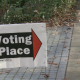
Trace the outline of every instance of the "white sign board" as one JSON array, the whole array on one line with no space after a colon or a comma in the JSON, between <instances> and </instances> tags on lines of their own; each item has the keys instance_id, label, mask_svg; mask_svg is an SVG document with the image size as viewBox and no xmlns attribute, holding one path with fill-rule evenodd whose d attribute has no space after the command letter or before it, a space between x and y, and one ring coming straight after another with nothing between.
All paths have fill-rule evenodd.
<instances>
[{"instance_id":1,"label":"white sign board","mask_svg":"<svg viewBox=\"0 0 80 80\"><path fill-rule=\"evenodd\" d=\"M23 67L32 67L45 66L46 68L47 64L47 47L46 32L46 24L44 23L27 23L25 24L16 24L4 25L0 25L0 68L8 68Z\"/></svg>"}]
</instances>

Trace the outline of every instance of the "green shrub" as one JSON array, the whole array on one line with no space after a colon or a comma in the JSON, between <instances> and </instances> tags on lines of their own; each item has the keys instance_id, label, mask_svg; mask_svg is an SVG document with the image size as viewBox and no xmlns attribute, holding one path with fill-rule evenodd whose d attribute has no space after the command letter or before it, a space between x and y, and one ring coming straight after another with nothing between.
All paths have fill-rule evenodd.
<instances>
[{"instance_id":1,"label":"green shrub","mask_svg":"<svg viewBox=\"0 0 80 80\"><path fill-rule=\"evenodd\" d=\"M21 23L22 21L22 14L21 10L16 8L12 6L8 11L7 9L7 11L2 18L1 21L3 23L9 24L10 22L10 24L15 23Z\"/></svg>"},{"instance_id":2,"label":"green shrub","mask_svg":"<svg viewBox=\"0 0 80 80\"><path fill-rule=\"evenodd\" d=\"M16 1L12 0L7 0L7 2L10 7L4 15L1 20L2 23L7 23L5 24L12 23L21 23L27 21L25 22L29 22L34 21L32 22L38 21L42 21L43 19L50 20L50 19L54 14L55 18L59 17L55 15L56 12L58 16L60 14L65 15L66 11L68 11L71 7L73 5L76 3L76 0L16 0L18 1L14 0ZM12 6L14 7L11 7Z\"/></svg>"}]
</instances>

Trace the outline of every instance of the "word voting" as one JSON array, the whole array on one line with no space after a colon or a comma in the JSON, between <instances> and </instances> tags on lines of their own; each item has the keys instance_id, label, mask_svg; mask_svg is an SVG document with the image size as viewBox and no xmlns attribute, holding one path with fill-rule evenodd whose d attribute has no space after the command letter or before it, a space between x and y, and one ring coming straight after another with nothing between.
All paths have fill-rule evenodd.
<instances>
[{"instance_id":1,"label":"word voting","mask_svg":"<svg viewBox=\"0 0 80 80\"><path fill-rule=\"evenodd\" d=\"M19 35L14 34L16 35L11 35L9 34L8 36L0 35L0 56L3 56L5 53L6 56L11 55L20 55L25 54L26 55L30 54L30 48L28 46L32 45L32 35L23 36L18 34ZM5 33L5 35L6 35L6 34Z\"/></svg>"}]
</instances>

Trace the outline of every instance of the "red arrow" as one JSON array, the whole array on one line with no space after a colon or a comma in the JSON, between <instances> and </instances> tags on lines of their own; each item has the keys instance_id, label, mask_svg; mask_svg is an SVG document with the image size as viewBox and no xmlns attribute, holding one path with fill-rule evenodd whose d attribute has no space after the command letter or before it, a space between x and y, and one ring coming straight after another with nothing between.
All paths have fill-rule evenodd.
<instances>
[{"instance_id":1,"label":"red arrow","mask_svg":"<svg viewBox=\"0 0 80 80\"><path fill-rule=\"evenodd\" d=\"M32 36L33 48L33 58L35 59L36 56L42 44L40 40L37 36L33 30L32 31Z\"/></svg>"}]
</instances>

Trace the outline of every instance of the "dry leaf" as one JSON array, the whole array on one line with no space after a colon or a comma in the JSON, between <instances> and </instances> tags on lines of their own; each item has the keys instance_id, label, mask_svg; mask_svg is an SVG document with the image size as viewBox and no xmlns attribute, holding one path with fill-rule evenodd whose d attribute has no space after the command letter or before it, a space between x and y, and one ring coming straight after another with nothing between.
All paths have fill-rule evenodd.
<instances>
[{"instance_id":1,"label":"dry leaf","mask_svg":"<svg viewBox=\"0 0 80 80\"><path fill-rule=\"evenodd\" d=\"M67 61L69 60L64 60Z\"/></svg>"},{"instance_id":2,"label":"dry leaf","mask_svg":"<svg viewBox=\"0 0 80 80\"><path fill-rule=\"evenodd\" d=\"M78 14L80 15L80 11Z\"/></svg>"},{"instance_id":3,"label":"dry leaf","mask_svg":"<svg viewBox=\"0 0 80 80\"><path fill-rule=\"evenodd\" d=\"M63 42L61 43L68 43L65 41Z\"/></svg>"},{"instance_id":4,"label":"dry leaf","mask_svg":"<svg viewBox=\"0 0 80 80\"><path fill-rule=\"evenodd\" d=\"M9 59L9 61L12 61L12 59Z\"/></svg>"},{"instance_id":5,"label":"dry leaf","mask_svg":"<svg viewBox=\"0 0 80 80\"><path fill-rule=\"evenodd\" d=\"M57 63L53 63L53 65L57 65Z\"/></svg>"},{"instance_id":6,"label":"dry leaf","mask_svg":"<svg viewBox=\"0 0 80 80\"><path fill-rule=\"evenodd\" d=\"M80 64L80 63L76 63L79 64Z\"/></svg>"},{"instance_id":7,"label":"dry leaf","mask_svg":"<svg viewBox=\"0 0 80 80\"><path fill-rule=\"evenodd\" d=\"M72 29L70 27L66 29Z\"/></svg>"},{"instance_id":8,"label":"dry leaf","mask_svg":"<svg viewBox=\"0 0 80 80\"><path fill-rule=\"evenodd\" d=\"M72 49L67 49L70 50Z\"/></svg>"},{"instance_id":9,"label":"dry leaf","mask_svg":"<svg viewBox=\"0 0 80 80\"><path fill-rule=\"evenodd\" d=\"M66 37L66 39L71 39L68 37Z\"/></svg>"},{"instance_id":10,"label":"dry leaf","mask_svg":"<svg viewBox=\"0 0 80 80\"><path fill-rule=\"evenodd\" d=\"M1 75L3 73L1 72L0 72Z\"/></svg>"},{"instance_id":11,"label":"dry leaf","mask_svg":"<svg viewBox=\"0 0 80 80\"><path fill-rule=\"evenodd\" d=\"M68 33L68 31L63 31L66 33Z\"/></svg>"},{"instance_id":12,"label":"dry leaf","mask_svg":"<svg viewBox=\"0 0 80 80\"><path fill-rule=\"evenodd\" d=\"M52 64L54 62L52 61L48 61L49 63L47 64Z\"/></svg>"},{"instance_id":13,"label":"dry leaf","mask_svg":"<svg viewBox=\"0 0 80 80\"><path fill-rule=\"evenodd\" d=\"M57 63L53 63L53 61L49 61L48 65L49 64L53 65L57 65Z\"/></svg>"},{"instance_id":14,"label":"dry leaf","mask_svg":"<svg viewBox=\"0 0 80 80\"><path fill-rule=\"evenodd\" d=\"M56 57L53 57L54 60Z\"/></svg>"},{"instance_id":15,"label":"dry leaf","mask_svg":"<svg viewBox=\"0 0 80 80\"><path fill-rule=\"evenodd\" d=\"M32 72L33 72L33 70L29 70Z\"/></svg>"},{"instance_id":16,"label":"dry leaf","mask_svg":"<svg viewBox=\"0 0 80 80\"><path fill-rule=\"evenodd\" d=\"M53 32L51 35L55 35Z\"/></svg>"},{"instance_id":17,"label":"dry leaf","mask_svg":"<svg viewBox=\"0 0 80 80\"><path fill-rule=\"evenodd\" d=\"M55 46L50 46L53 47Z\"/></svg>"},{"instance_id":18,"label":"dry leaf","mask_svg":"<svg viewBox=\"0 0 80 80\"><path fill-rule=\"evenodd\" d=\"M58 32L54 33L57 34L58 34Z\"/></svg>"},{"instance_id":19,"label":"dry leaf","mask_svg":"<svg viewBox=\"0 0 80 80\"><path fill-rule=\"evenodd\" d=\"M72 32L68 32L71 34L72 34Z\"/></svg>"},{"instance_id":20,"label":"dry leaf","mask_svg":"<svg viewBox=\"0 0 80 80\"><path fill-rule=\"evenodd\" d=\"M7 73L8 73L12 70L10 69L9 69L4 72Z\"/></svg>"},{"instance_id":21,"label":"dry leaf","mask_svg":"<svg viewBox=\"0 0 80 80\"><path fill-rule=\"evenodd\" d=\"M47 77L48 79L49 75L45 74L45 76L43 77Z\"/></svg>"},{"instance_id":22,"label":"dry leaf","mask_svg":"<svg viewBox=\"0 0 80 80\"><path fill-rule=\"evenodd\" d=\"M65 48L66 48L66 46L62 47Z\"/></svg>"},{"instance_id":23,"label":"dry leaf","mask_svg":"<svg viewBox=\"0 0 80 80\"><path fill-rule=\"evenodd\" d=\"M57 30L55 29L54 29L55 31Z\"/></svg>"},{"instance_id":24,"label":"dry leaf","mask_svg":"<svg viewBox=\"0 0 80 80\"><path fill-rule=\"evenodd\" d=\"M47 54L48 53L52 51L47 50Z\"/></svg>"},{"instance_id":25,"label":"dry leaf","mask_svg":"<svg viewBox=\"0 0 80 80\"><path fill-rule=\"evenodd\" d=\"M65 30L64 32L66 32Z\"/></svg>"},{"instance_id":26,"label":"dry leaf","mask_svg":"<svg viewBox=\"0 0 80 80\"><path fill-rule=\"evenodd\" d=\"M66 24L67 27L71 26L69 25L71 24Z\"/></svg>"},{"instance_id":27,"label":"dry leaf","mask_svg":"<svg viewBox=\"0 0 80 80\"><path fill-rule=\"evenodd\" d=\"M57 65L57 63L53 63L50 65Z\"/></svg>"},{"instance_id":28,"label":"dry leaf","mask_svg":"<svg viewBox=\"0 0 80 80\"><path fill-rule=\"evenodd\" d=\"M7 69L6 71L11 71L11 69Z\"/></svg>"},{"instance_id":29,"label":"dry leaf","mask_svg":"<svg viewBox=\"0 0 80 80\"><path fill-rule=\"evenodd\" d=\"M58 66L55 66L55 68L58 68Z\"/></svg>"},{"instance_id":30,"label":"dry leaf","mask_svg":"<svg viewBox=\"0 0 80 80\"><path fill-rule=\"evenodd\" d=\"M40 74L42 75L46 75L43 77L49 77L49 75L47 74ZM45 73L44 71L43 73Z\"/></svg>"},{"instance_id":31,"label":"dry leaf","mask_svg":"<svg viewBox=\"0 0 80 80\"><path fill-rule=\"evenodd\" d=\"M71 40L75 38L70 38Z\"/></svg>"},{"instance_id":32,"label":"dry leaf","mask_svg":"<svg viewBox=\"0 0 80 80\"><path fill-rule=\"evenodd\" d=\"M7 71L4 73L9 73L11 71Z\"/></svg>"}]
</instances>

